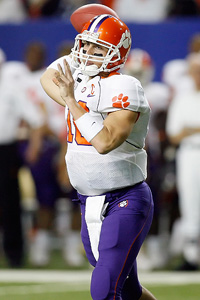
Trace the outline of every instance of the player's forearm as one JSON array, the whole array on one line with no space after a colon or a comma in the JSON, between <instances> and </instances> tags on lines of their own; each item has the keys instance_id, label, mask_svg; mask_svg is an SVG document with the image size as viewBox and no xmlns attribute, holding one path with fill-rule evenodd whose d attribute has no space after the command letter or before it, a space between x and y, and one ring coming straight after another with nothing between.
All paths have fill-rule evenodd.
<instances>
[{"instance_id":1,"label":"player's forearm","mask_svg":"<svg viewBox=\"0 0 200 300\"><path fill-rule=\"evenodd\" d=\"M72 98L68 97L66 98L68 99L63 98L63 102L64 100L66 104L70 111L70 112L72 115L74 119L74 121L75 121L85 114L86 112L86 110L79 105L75 99L76 98L70 97Z\"/></svg>"},{"instance_id":2,"label":"player's forearm","mask_svg":"<svg viewBox=\"0 0 200 300\"><path fill-rule=\"evenodd\" d=\"M105 126L104 126L102 130L92 139L90 143L91 143L94 148L101 154L106 154L118 147L124 142L127 137L127 134L119 136L118 138L114 136L113 135L111 131Z\"/></svg>"},{"instance_id":3,"label":"player's forearm","mask_svg":"<svg viewBox=\"0 0 200 300\"><path fill-rule=\"evenodd\" d=\"M104 121L101 116L94 116L87 113L83 116L80 119L76 120L76 124L81 134L85 137L87 141L91 143L94 148L101 154L106 154L118 147L126 140L130 133L132 129L137 117L137 113L129 111L122 110L120 111L111 113ZM121 124L121 126L118 125Z\"/></svg>"},{"instance_id":4,"label":"player's forearm","mask_svg":"<svg viewBox=\"0 0 200 300\"><path fill-rule=\"evenodd\" d=\"M79 130L81 134L100 154L105 154L116 148L116 147L120 145L119 143L119 139L115 140L113 137L112 133L107 127L103 125L103 120L99 120L99 119L100 118L91 116L89 113L86 113L76 120L75 121L76 125ZM116 144L117 141L117 146Z\"/></svg>"},{"instance_id":5,"label":"player's forearm","mask_svg":"<svg viewBox=\"0 0 200 300\"><path fill-rule=\"evenodd\" d=\"M52 69L47 69L42 76L40 80L42 86L44 90L50 98L51 98L59 104L63 106L66 106L66 104L63 100L60 95L60 91L58 87L56 86L52 80L55 75L57 71Z\"/></svg>"},{"instance_id":6,"label":"player's forearm","mask_svg":"<svg viewBox=\"0 0 200 300\"><path fill-rule=\"evenodd\" d=\"M102 130L91 140L91 143L96 149L99 153L104 154L108 153L113 150L120 146L128 137L129 136L138 117L138 113L136 112L131 111L127 110L121 110L109 114L105 120L104 121L104 126Z\"/></svg>"}]
</instances>

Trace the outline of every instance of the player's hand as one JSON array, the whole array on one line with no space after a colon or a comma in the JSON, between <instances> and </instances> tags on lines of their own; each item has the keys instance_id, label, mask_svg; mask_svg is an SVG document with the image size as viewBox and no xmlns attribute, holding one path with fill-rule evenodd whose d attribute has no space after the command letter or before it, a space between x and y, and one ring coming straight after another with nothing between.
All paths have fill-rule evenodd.
<instances>
[{"instance_id":1,"label":"player's hand","mask_svg":"<svg viewBox=\"0 0 200 300\"><path fill-rule=\"evenodd\" d=\"M62 68L60 64L58 64L58 71L59 71L56 76L56 77L53 78L53 82L58 86L60 90L60 94L62 98L65 101L66 105L68 101L72 99L74 99L74 81L69 65L65 59L64 62L64 71Z\"/></svg>"}]
</instances>

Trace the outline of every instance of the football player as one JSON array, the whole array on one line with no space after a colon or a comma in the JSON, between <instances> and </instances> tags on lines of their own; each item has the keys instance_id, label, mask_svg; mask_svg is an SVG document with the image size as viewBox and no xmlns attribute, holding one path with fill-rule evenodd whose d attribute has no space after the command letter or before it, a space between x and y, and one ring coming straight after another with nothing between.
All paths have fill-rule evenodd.
<instances>
[{"instance_id":1,"label":"football player","mask_svg":"<svg viewBox=\"0 0 200 300\"><path fill-rule=\"evenodd\" d=\"M48 67L41 79L42 86L48 95L57 102L66 107L66 120L68 132L67 139L68 147L66 157L66 161L69 177L72 185L77 191L82 213L82 223L81 236L88 260L94 267L91 280L91 295L94 300L129 299L133 300L144 299L155 300L154 296L141 285L138 279L136 258L143 242L150 228L153 216L153 201L150 189L146 182L146 154L144 147L149 124L150 108L140 82L134 77L120 74L119 70L124 66L131 47L131 33L126 24L116 17L109 15L98 15L85 24L81 33L76 36L74 46L70 55L57 60Z\"/></svg>"}]
</instances>

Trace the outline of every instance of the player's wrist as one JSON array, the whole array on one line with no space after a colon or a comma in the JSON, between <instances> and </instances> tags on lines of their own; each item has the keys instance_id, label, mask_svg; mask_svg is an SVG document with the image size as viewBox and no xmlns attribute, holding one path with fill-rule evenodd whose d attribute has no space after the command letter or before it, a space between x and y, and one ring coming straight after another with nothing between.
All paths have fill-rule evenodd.
<instances>
[{"instance_id":1,"label":"player's wrist","mask_svg":"<svg viewBox=\"0 0 200 300\"><path fill-rule=\"evenodd\" d=\"M79 118L75 121L75 123L80 132L89 143L103 128L103 120L100 120L99 117L95 116L91 116L89 113L85 113Z\"/></svg>"},{"instance_id":2,"label":"player's wrist","mask_svg":"<svg viewBox=\"0 0 200 300\"><path fill-rule=\"evenodd\" d=\"M61 96L62 99L67 106L70 110L70 112L72 108L76 106L77 102L76 102L75 98L71 97L67 95L68 96Z\"/></svg>"}]
</instances>

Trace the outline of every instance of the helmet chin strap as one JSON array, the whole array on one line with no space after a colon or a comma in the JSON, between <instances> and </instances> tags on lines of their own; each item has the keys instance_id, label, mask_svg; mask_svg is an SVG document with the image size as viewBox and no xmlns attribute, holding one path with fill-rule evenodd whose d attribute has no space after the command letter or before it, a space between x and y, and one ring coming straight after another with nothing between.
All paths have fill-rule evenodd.
<instances>
[{"instance_id":1,"label":"helmet chin strap","mask_svg":"<svg viewBox=\"0 0 200 300\"><path fill-rule=\"evenodd\" d=\"M91 76L95 76L99 73L99 69L95 64L87 66L82 62L80 65L80 68L83 74L86 75Z\"/></svg>"}]
</instances>

